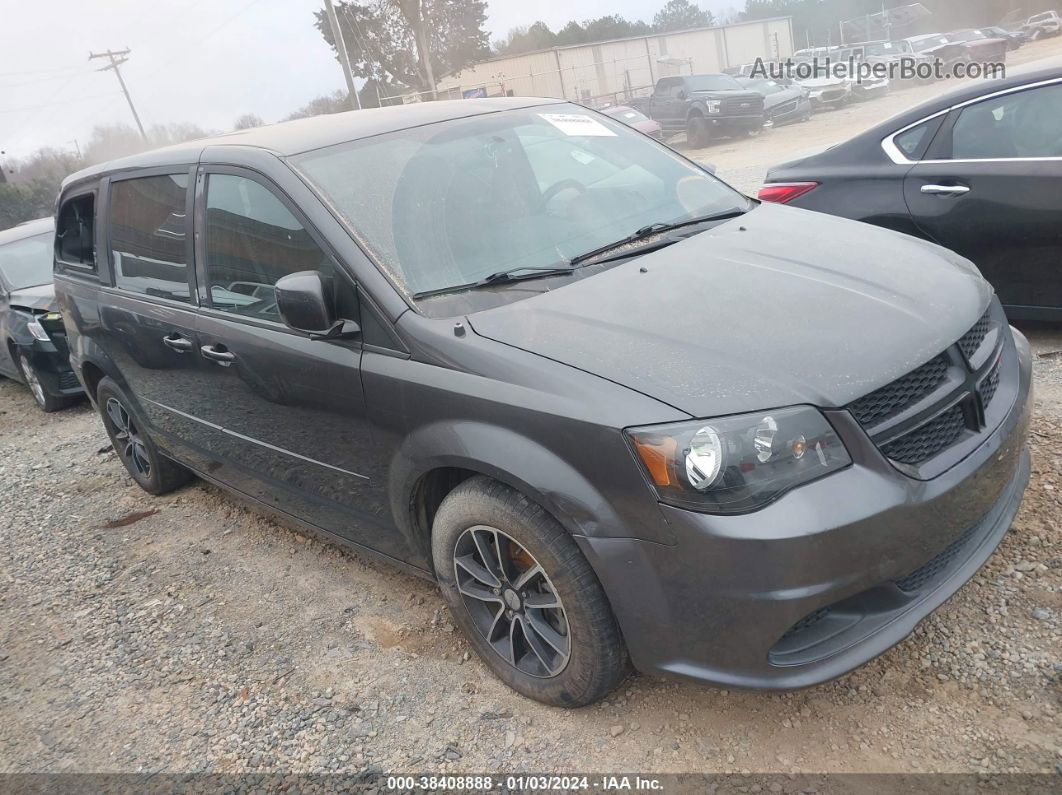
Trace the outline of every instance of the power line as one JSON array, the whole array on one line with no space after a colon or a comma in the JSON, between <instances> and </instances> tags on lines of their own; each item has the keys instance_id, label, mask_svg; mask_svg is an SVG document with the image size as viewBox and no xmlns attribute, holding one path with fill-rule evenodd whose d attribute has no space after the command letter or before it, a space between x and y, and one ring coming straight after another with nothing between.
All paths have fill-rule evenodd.
<instances>
[{"instance_id":1,"label":"power line","mask_svg":"<svg viewBox=\"0 0 1062 795\"><path fill-rule=\"evenodd\" d=\"M120 65L127 62L130 51L127 47L125 50L114 52L108 50L102 53L94 53L90 51L89 60L100 58L108 58L110 63L97 71L113 70L124 93L135 121L143 140L147 142L148 138L119 69Z\"/></svg>"},{"instance_id":2,"label":"power line","mask_svg":"<svg viewBox=\"0 0 1062 795\"><path fill-rule=\"evenodd\" d=\"M13 108L0 108L0 114L23 112L43 109L60 105L65 105L76 102L90 101L113 96L119 92L107 92L107 93L90 96L84 96L74 99L51 102L30 106L25 106Z\"/></svg>"}]
</instances>

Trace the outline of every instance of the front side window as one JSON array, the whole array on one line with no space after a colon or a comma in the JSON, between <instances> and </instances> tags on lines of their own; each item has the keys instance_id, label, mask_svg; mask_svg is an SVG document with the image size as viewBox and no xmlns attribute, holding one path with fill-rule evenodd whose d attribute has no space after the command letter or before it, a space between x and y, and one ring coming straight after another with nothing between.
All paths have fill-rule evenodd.
<instances>
[{"instance_id":1,"label":"front side window","mask_svg":"<svg viewBox=\"0 0 1062 795\"><path fill-rule=\"evenodd\" d=\"M276 304L274 286L279 279L292 273L311 270L321 271L328 280L334 278L334 268L331 261L299 221L275 194L259 182L245 177L225 174L209 174L207 184L206 209L206 268L211 304L214 308L240 315L277 322L281 320Z\"/></svg>"},{"instance_id":2,"label":"front side window","mask_svg":"<svg viewBox=\"0 0 1062 795\"><path fill-rule=\"evenodd\" d=\"M293 157L293 163L347 219L362 242L402 288L413 295L469 284L502 270L564 266L572 259L652 225L749 207L746 198L693 164L618 122L570 104L557 104L457 119L324 148Z\"/></svg>"},{"instance_id":3,"label":"front side window","mask_svg":"<svg viewBox=\"0 0 1062 795\"><path fill-rule=\"evenodd\" d=\"M13 290L50 283L52 279L52 249L53 235L49 232L9 243L0 247L0 274L8 286Z\"/></svg>"},{"instance_id":4,"label":"front side window","mask_svg":"<svg viewBox=\"0 0 1062 795\"><path fill-rule=\"evenodd\" d=\"M133 292L188 303L192 301L188 278L186 202L188 181L186 173L143 177L112 182L110 190L110 241L116 287Z\"/></svg>"},{"instance_id":5,"label":"front side window","mask_svg":"<svg viewBox=\"0 0 1062 795\"><path fill-rule=\"evenodd\" d=\"M951 159L962 160L1062 157L1062 84L1055 84L995 97L964 108L953 126Z\"/></svg>"}]
</instances>

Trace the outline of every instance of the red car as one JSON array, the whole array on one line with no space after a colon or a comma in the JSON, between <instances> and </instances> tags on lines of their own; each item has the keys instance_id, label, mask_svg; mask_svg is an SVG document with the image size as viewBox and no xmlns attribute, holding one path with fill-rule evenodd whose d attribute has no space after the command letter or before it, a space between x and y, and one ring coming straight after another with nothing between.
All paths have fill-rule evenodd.
<instances>
[{"instance_id":1,"label":"red car","mask_svg":"<svg viewBox=\"0 0 1062 795\"><path fill-rule=\"evenodd\" d=\"M648 117L639 111L628 106L612 106L601 110L601 112L618 120L645 134L662 141L663 133L660 123Z\"/></svg>"}]
</instances>

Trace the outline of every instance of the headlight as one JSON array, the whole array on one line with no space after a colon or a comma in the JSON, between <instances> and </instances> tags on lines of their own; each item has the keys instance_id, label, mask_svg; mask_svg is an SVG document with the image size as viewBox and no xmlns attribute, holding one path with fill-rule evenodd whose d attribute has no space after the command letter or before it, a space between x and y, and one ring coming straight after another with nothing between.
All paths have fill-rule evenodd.
<instances>
[{"instance_id":1,"label":"headlight","mask_svg":"<svg viewBox=\"0 0 1062 795\"><path fill-rule=\"evenodd\" d=\"M41 324L38 318L33 318L27 323L27 327L32 336L37 340L47 342L51 340L47 332Z\"/></svg>"},{"instance_id":2,"label":"headlight","mask_svg":"<svg viewBox=\"0 0 1062 795\"><path fill-rule=\"evenodd\" d=\"M721 100L707 100L706 105L707 109L710 114L717 114L720 112L721 104Z\"/></svg>"},{"instance_id":3,"label":"headlight","mask_svg":"<svg viewBox=\"0 0 1062 795\"><path fill-rule=\"evenodd\" d=\"M712 513L728 514L748 512L762 507L787 491L850 465L851 460L841 440L820 411L810 407L792 407L770 411L708 420L631 429L627 431L638 458L662 501L677 506Z\"/></svg>"}]
</instances>

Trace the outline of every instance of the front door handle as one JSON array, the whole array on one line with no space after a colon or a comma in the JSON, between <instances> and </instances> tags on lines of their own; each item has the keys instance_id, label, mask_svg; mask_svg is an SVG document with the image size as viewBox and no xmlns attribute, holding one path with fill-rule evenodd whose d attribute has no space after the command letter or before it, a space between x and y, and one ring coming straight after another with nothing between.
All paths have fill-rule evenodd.
<instances>
[{"instance_id":1,"label":"front door handle","mask_svg":"<svg viewBox=\"0 0 1062 795\"><path fill-rule=\"evenodd\" d=\"M236 360L236 355L225 349L224 346L206 345L201 347L201 353L203 357L216 362L223 366L227 366Z\"/></svg>"},{"instance_id":2,"label":"front door handle","mask_svg":"<svg viewBox=\"0 0 1062 795\"><path fill-rule=\"evenodd\" d=\"M921 193L929 195L956 196L964 195L970 191L970 187L962 185L944 185L928 184L921 187Z\"/></svg>"},{"instance_id":3,"label":"front door handle","mask_svg":"<svg viewBox=\"0 0 1062 795\"><path fill-rule=\"evenodd\" d=\"M165 345L179 353L184 353L193 349L194 344L191 340L176 333L165 336L162 340Z\"/></svg>"}]
</instances>

